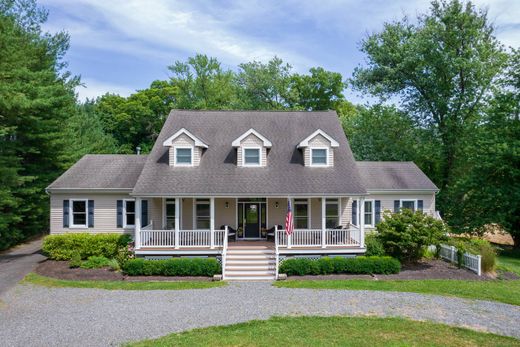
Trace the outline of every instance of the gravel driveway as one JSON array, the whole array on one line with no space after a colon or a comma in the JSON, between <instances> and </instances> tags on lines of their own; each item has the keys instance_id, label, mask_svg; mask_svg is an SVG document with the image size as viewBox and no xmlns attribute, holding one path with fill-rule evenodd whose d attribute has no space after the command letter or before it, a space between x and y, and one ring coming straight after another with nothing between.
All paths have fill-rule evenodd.
<instances>
[{"instance_id":1,"label":"gravel driveway","mask_svg":"<svg viewBox=\"0 0 520 347\"><path fill-rule=\"evenodd\" d=\"M397 316L420 320L428 320L493 332L520 338L520 307L498 303L407 293L366 291L327 290L276 288L269 283L232 283L226 287L198 290L172 291L110 291L94 289L60 288L47 288L30 285L19 285L1 296L0 311L0 339L2 346L98 346L117 345L126 341L158 337L171 333L193 328L242 322L254 319L266 319L274 315L360 315Z\"/></svg>"}]
</instances>

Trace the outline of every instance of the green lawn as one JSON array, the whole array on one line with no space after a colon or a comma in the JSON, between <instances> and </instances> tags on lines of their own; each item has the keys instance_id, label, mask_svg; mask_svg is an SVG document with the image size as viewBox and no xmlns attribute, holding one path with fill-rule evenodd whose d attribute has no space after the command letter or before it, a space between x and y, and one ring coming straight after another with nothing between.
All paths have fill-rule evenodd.
<instances>
[{"instance_id":1,"label":"green lawn","mask_svg":"<svg viewBox=\"0 0 520 347\"><path fill-rule=\"evenodd\" d=\"M264 321L253 321L234 325L197 329L181 333L172 334L158 339L141 341L127 346L290 346L458 346L520 346L520 340L512 338L427 322L419 322L396 318L312 317L277 317Z\"/></svg>"},{"instance_id":2,"label":"green lawn","mask_svg":"<svg viewBox=\"0 0 520 347\"><path fill-rule=\"evenodd\" d=\"M421 293L454 296L475 299L498 301L515 305L520 305L520 280L509 281L503 280L481 281L445 280L381 280L377 281L373 280L288 280L276 282L275 286L281 287L296 288L333 289L366 290L396 291Z\"/></svg>"},{"instance_id":3,"label":"green lawn","mask_svg":"<svg viewBox=\"0 0 520 347\"><path fill-rule=\"evenodd\" d=\"M46 277L34 273L30 273L23 279L21 283L29 283L42 286L51 287L63 287L86 288L95 288L111 290L173 290L196 289L203 289L223 286L227 283L220 281L215 282L211 281L174 281L170 282L164 281L135 282L125 281L109 281L63 280Z\"/></svg>"},{"instance_id":4,"label":"green lawn","mask_svg":"<svg viewBox=\"0 0 520 347\"><path fill-rule=\"evenodd\" d=\"M515 273L520 277L520 250L514 250L510 248L500 251L498 258L497 256L497 261L498 269Z\"/></svg>"}]
</instances>

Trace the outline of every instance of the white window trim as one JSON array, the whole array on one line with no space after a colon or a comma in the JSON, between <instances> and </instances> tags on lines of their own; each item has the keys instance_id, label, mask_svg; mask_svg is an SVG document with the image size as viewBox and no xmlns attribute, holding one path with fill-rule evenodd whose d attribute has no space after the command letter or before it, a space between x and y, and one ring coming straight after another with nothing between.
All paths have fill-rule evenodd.
<instances>
[{"instance_id":1,"label":"white window trim","mask_svg":"<svg viewBox=\"0 0 520 347\"><path fill-rule=\"evenodd\" d=\"M192 201L193 207L192 205L193 211L193 216L192 220L193 224L192 223L193 230L210 230L208 229L198 229L197 226L197 211L196 206L199 204L208 204L210 207L210 213L209 217L211 221L211 200L210 198L206 198L200 197L202 198L193 198ZM208 200L207 202L205 201L197 201L200 200Z\"/></svg>"},{"instance_id":2,"label":"white window trim","mask_svg":"<svg viewBox=\"0 0 520 347\"><path fill-rule=\"evenodd\" d=\"M184 146L180 145L178 146L173 146L174 154L174 165L177 166L191 167L194 166L194 146ZM187 164L188 163L178 163L177 158L177 149L190 149L191 151L191 163Z\"/></svg>"},{"instance_id":3,"label":"white window trim","mask_svg":"<svg viewBox=\"0 0 520 347\"><path fill-rule=\"evenodd\" d=\"M296 215L296 205L307 205L307 228L302 230L305 230L312 229L311 224L311 203L310 198L296 198L292 200L292 204L294 212L293 215L293 224L295 227ZM306 200L304 201L295 201L299 199Z\"/></svg>"},{"instance_id":4,"label":"white window trim","mask_svg":"<svg viewBox=\"0 0 520 347\"><path fill-rule=\"evenodd\" d=\"M414 204L414 211L412 212L416 212L418 209L418 200L416 199L400 199L400 211L403 207L403 202L413 202Z\"/></svg>"},{"instance_id":5,"label":"white window trim","mask_svg":"<svg viewBox=\"0 0 520 347\"><path fill-rule=\"evenodd\" d=\"M263 152L262 147L258 146L243 146L242 149L242 166L247 167L260 167L262 166L263 158ZM259 152L259 163L257 164L246 163L245 156L245 150L247 149L257 149Z\"/></svg>"},{"instance_id":6,"label":"white window trim","mask_svg":"<svg viewBox=\"0 0 520 347\"><path fill-rule=\"evenodd\" d=\"M330 156L329 149L330 151L329 147L321 146L312 146L314 147L310 147L310 155L309 159L310 161L310 166L315 167L328 167L330 163L329 162L329 154ZM326 150L326 164L320 164L322 163L317 164L313 163L313 151L315 150Z\"/></svg>"},{"instance_id":7,"label":"white window trim","mask_svg":"<svg viewBox=\"0 0 520 347\"><path fill-rule=\"evenodd\" d=\"M325 198L325 205L327 205L327 203L332 204L336 204L338 207L338 213L337 218L336 225L341 225L341 207L340 198ZM325 211L325 220L328 217ZM325 210L326 212L326 209Z\"/></svg>"},{"instance_id":8,"label":"white window trim","mask_svg":"<svg viewBox=\"0 0 520 347\"><path fill-rule=\"evenodd\" d=\"M366 224L365 221L366 207L364 210L364 215L362 216L364 225L366 227L372 227L372 229L375 225L375 199L365 199L364 203L369 202L370 202L372 207L371 216L372 223L370 224Z\"/></svg>"},{"instance_id":9,"label":"white window trim","mask_svg":"<svg viewBox=\"0 0 520 347\"><path fill-rule=\"evenodd\" d=\"M69 228L88 228L88 217L89 213L88 204L88 199L69 199ZM74 224L73 206L73 202L75 202L76 201L81 201L85 202L85 212L86 216L85 220L85 224Z\"/></svg>"},{"instance_id":10,"label":"white window trim","mask_svg":"<svg viewBox=\"0 0 520 347\"><path fill-rule=\"evenodd\" d=\"M124 199L123 202L123 228L135 228L135 224L127 224L127 220L126 205L128 201L130 201L136 203L135 200L136 199ZM134 222L136 219L136 215L137 207L138 206L134 205Z\"/></svg>"}]
</instances>

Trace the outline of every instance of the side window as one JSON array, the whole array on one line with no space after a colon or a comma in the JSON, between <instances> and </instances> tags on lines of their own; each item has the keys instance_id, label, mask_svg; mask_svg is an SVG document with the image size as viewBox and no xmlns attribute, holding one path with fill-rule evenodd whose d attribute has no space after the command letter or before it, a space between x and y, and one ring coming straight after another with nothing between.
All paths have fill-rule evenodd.
<instances>
[{"instance_id":1,"label":"side window","mask_svg":"<svg viewBox=\"0 0 520 347\"><path fill-rule=\"evenodd\" d=\"M338 199L327 199L326 202L326 228L334 228L339 225L339 204Z\"/></svg>"},{"instance_id":2,"label":"side window","mask_svg":"<svg viewBox=\"0 0 520 347\"><path fill-rule=\"evenodd\" d=\"M328 165L328 149L324 148L311 148L311 166L324 166Z\"/></svg>"},{"instance_id":3,"label":"side window","mask_svg":"<svg viewBox=\"0 0 520 347\"><path fill-rule=\"evenodd\" d=\"M176 210L175 205L175 199L166 199L165 211L166 225L166 229L175 229L175 214Z\"/></svg>"},{"instance_id":4,"label":"side window","mask_svg":"<svg viewBox=\"0 0 520 347\"><path fill-rule=\"evenodd\" d=\"M71 200L71 209L72 221L71 226L74 227L87 227L87 200Z\"/></svg>"},{"instance_id":5,"label":"side window","mask_svg":"<svg viewBox=\"0 0 520 347\"><path fill-rule=\"evenodd\" d=\"M306 199L294 199L294 227L297 229L307 229L309 228L308 221L308 200Z\"/></svg>"},{"instance_id":6,"label":"side window","mask_svg":"<svg viewBox=\"0 0 520 347\"><path fill-rule=\"evenodd\" d=\"M185 148L177 147L179 148L175 148L175 164L177 165L184 166L188 166L192 165L192 148Z\"/></svg>"},{"instance_id":7,"label":"side window","mask_svg":"<svg viewBox=\"0 0 520 347\"><path fill-rule=\"evenodd\" d=\"M195 217L196 221L195 225L197 230L202 229L209 229L210 227L210 203L209 199L198 199L196 200L195 211Z\"/></svg>"},{"instance_id":8,"label":"side window","mask_svg":"<svg viewBox=\"0 0 520 347\"><path fill-rule=\"evenodd\" d=\"M124 200L124 227L134 227L135 225L135 201L133 200Z\"/></svg>"},{"instance_id":9,"label":"side window","mask_svg":"<svg viewBox=\"0 0 520 347\"><path fill-rule=\"evenodd\" d=\"M365 201L364 204L364 224L368 226L373 226L374 224L374 201Z\"/></svg>"}]
</instances>

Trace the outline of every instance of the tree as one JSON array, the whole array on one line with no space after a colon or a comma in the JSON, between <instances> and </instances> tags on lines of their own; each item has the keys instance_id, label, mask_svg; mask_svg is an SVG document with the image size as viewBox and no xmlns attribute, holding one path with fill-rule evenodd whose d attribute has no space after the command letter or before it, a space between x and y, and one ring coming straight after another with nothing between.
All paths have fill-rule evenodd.
<instances>
[{"instance_id":1,"label":"tree","mask_svg":"<svg viewBox=\"0 0 520 347\"><path fill-rule=\"evenodd\" d=\"M338 104L345 100L343 93L345 87L341 73L327 71L320 67L309 69L310 75L303 75L295 74L292 78L292 88L296 91L295 93L298 97L298 106L308 111L319 110L330 110L335 109Z\"/></svg>"},{"instance_id":2,"label":"tree","mask_svg":"<svg viewBox=\"0 0 520 347\"><path fill-rule=\"evenodd\" d=\"M357 88L383 98L398 97L404 110L408 112L418 124L431 127L433 135L439 138L441 154L440 163L441 173L440 188L445 189L452 181L458 158L464 145L464 138L472 125L479 122L485 102L485 98L490 92L492 84L503 67L505 60L505 54L502 47L493 35L494 28L488 23L486 11L476 9L471 2L464 3L458 0L432 1L430 13L419 16L415 25L405 18L397 22L385 24L383 32L371 35L362 42L362 50L368 56L368 66L357 68L354 73L353 85Z\"/></svg>"},{"instance_id":3,"label":"tree","mask_svg":"<svg viewBox=\"0 0 520 347\"><path fill-rule=\"evenodd\" d=\"M466 172L454 187L454 197L453 204L448 211L451 220L460 232L483 234L486 224L497 223L513 236L515 248L520 248L520 72L520 50L513 50L508 67L499 82L499 87L489 104L483 124L475 128L473 132L474 139L466 152Z\"/></svg>"},{"instance_id":4,"label":"tree","mask_svg":"<svg viewBox=\"0 0 520 347\"><path fill-rule=\"evenodd\" d=\"M63 32L53 35L42 32L41 25L47 19L47 12L37 6L34 0L5 1L0 1L0 92L0 166L2 186L0 193L5 200L0 203L0 248L5 248L33 234L45 231L48 224L48 198L43 189L58 175L60 163L55 159L60 156L63 146L62 126L70 114L74 112L75 97L73 89L79 81L63 71L66 66L62 58L68 47L69 36Z\"/></svg>"}]
</instances>

